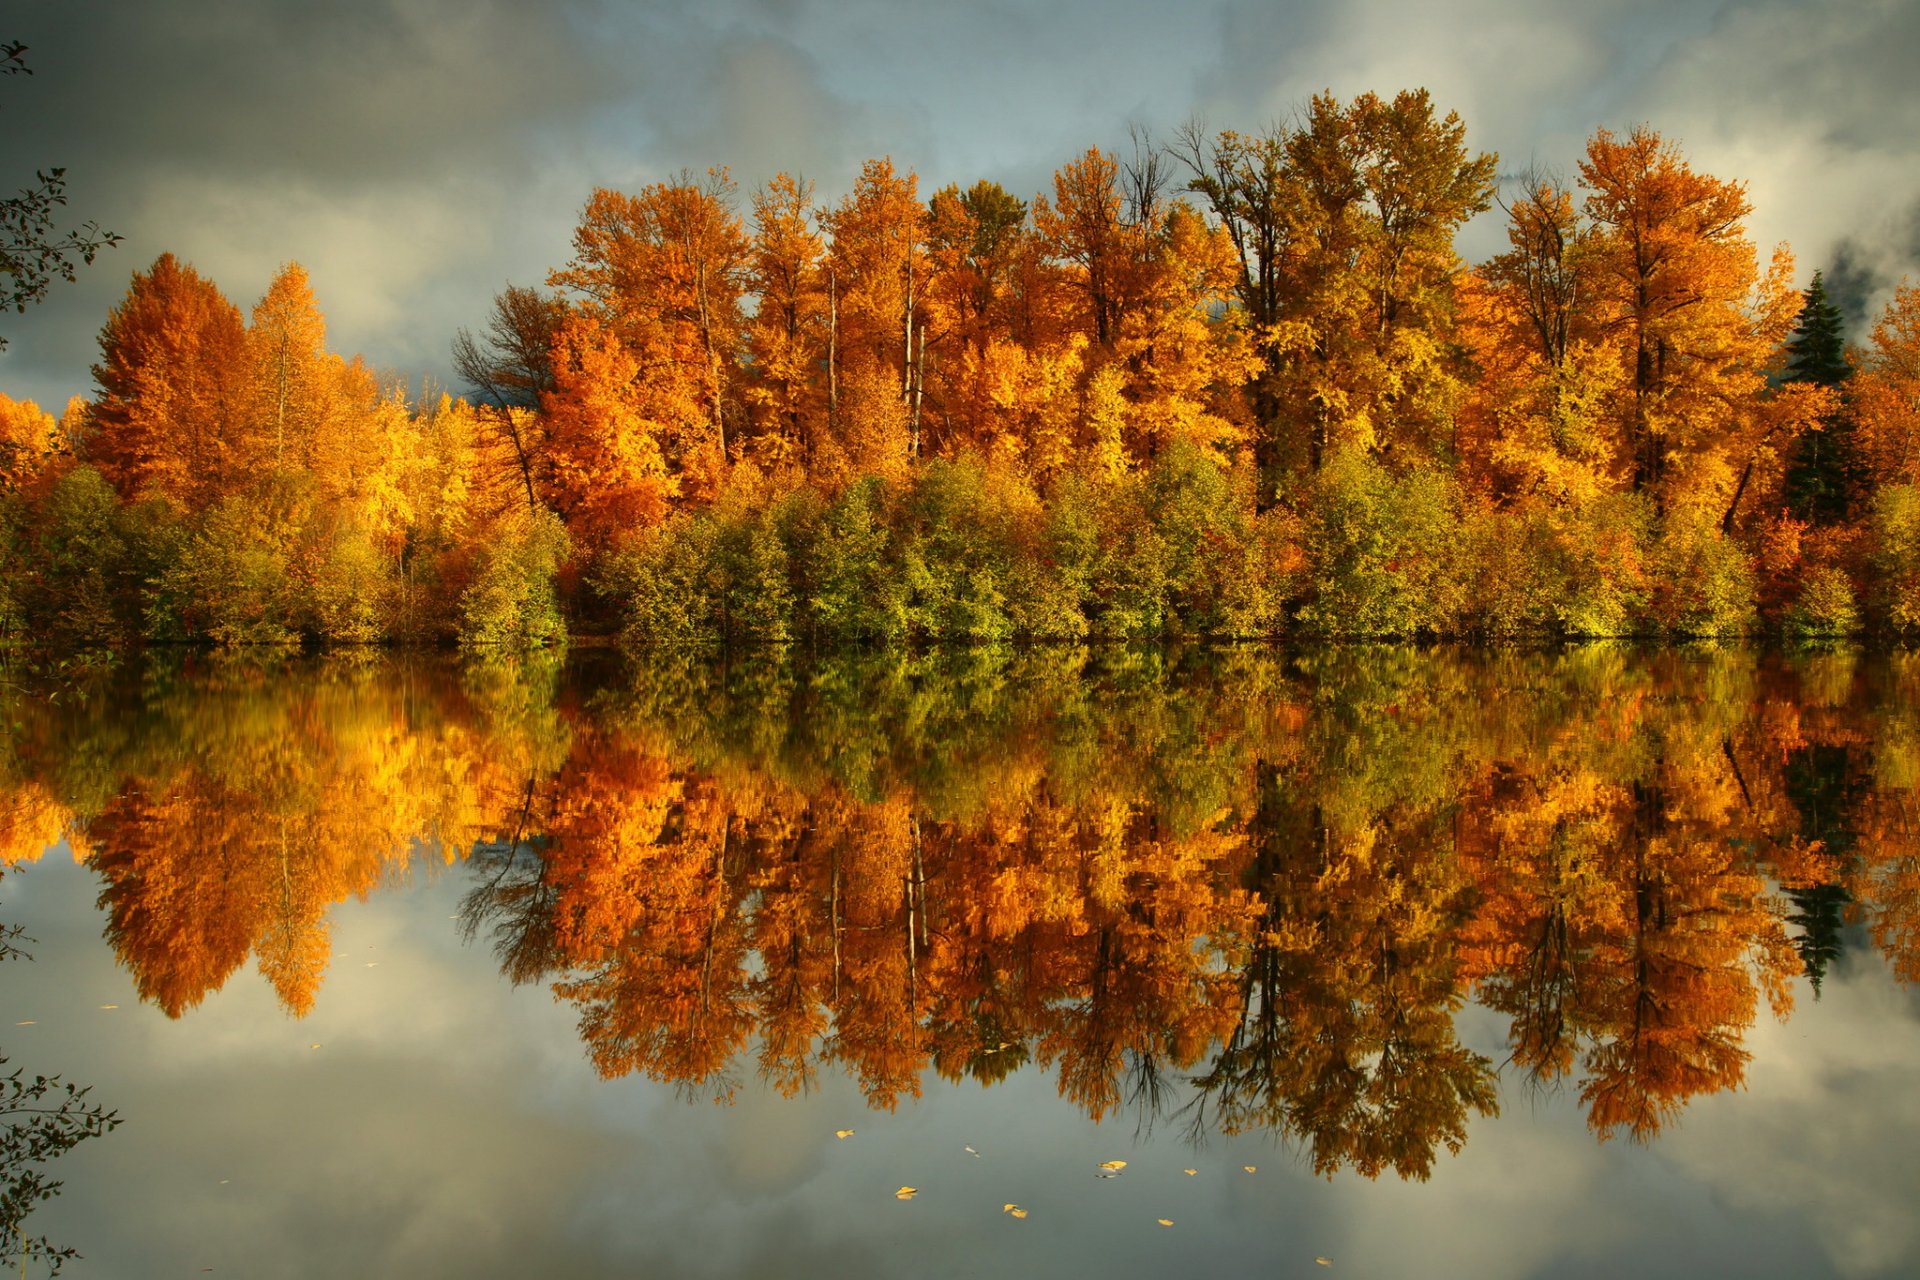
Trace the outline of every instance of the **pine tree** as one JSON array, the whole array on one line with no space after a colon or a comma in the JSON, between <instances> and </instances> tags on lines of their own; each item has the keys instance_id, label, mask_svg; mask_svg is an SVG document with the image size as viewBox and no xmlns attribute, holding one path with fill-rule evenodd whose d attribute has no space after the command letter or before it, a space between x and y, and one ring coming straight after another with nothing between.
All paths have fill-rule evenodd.
<instances>
[{"instance_id":1,"label":"pine tree","mask_svg":"<svg viewBox=\"0 0 1920 1280\"><path fill-rule=\"evenodd\" d=\"M1784 480L1784 501L1789 514L1816 524L1843 523L1848 517L1859 471L1858 451L1854 444L1852 415L1844 403L1840 409L1822 419L1819 429L1805 432L1793 443ZM1790 358L1783 380L1842 388L1853 371L1845 356L1844 322L1840 311L1827 298L1821 273L1817 272L1807 290L1796 330L1785 346Z\"/></svg>"}]
</instances>

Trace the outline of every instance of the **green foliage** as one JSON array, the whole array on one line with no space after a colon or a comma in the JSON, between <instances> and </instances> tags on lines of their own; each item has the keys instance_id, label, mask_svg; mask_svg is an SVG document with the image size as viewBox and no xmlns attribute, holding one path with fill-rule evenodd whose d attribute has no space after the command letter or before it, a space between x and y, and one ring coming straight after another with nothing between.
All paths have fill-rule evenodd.
<instances>
[{"instance_id":1,"label":"green foliage","mask_svg":"<svg viewBox=\"0 0 1920 1280\"><path fill-rule=\"evenodd\" d=\"M173 557L183 535L170 510L152 503L123 508L109 485L95 469L83 465L63 474L41 493L0 498L0 551L0 638L31 639L82 648L121 645L136 637L149 581Z\"/></svg>"},{"instance_id":2,"label":"green foliage","mask_svg":"<svg viewBox=\"0 0 1920 1280\"><path fill-rule=\"evenodd\" d=\"M1145 639L1159 636L1164 631L1166 593L1168 580L1168 549L1148 510L1143 484L1137 477L1095 489L1091 496L1095 544L1086 563L1085 605L1091 635L1105 639Z\"/></svg>"},{"instance_id":3,"label":"green foliage","mask_svg":"<svg viewBox=\"0 0 1920 1280\"><path fill-rule=\"evenodd\" d=\"M362 528L350 527L334 531L312 548L313 571L302 597L307 629L328 644L370 644L387 636L392 613L392 576L387 559Z\"/></svg>"},{"instance_id":4,"label":"green foliage","mask_svg":"<svg viewBox=\"0 0 1920 1280\"><path fill-rule=\"evenodd\" d=\"M119 1125L118 1114L88 1100L90 1089L64 1081L58 1076L28 1076L18 1069L0 1079L0 1264L20 1260L22 1275L29 1260L47 1265L49 1274L57 1274L64 1263L80 1256L73 1248L56 1246L43 1237L26 1237L22 1224L30 1210L58 1194L63 1182L46 1177L41 1167L87 1139L103 1135ZM0 1067L8 1060L0 1055Z\"/></svg>"},{"instance_id":5,"label":"green foliage","mask_svg":"<svg viewBox=\"0 0 1920 1280\"><path fill-rule=\"evenodd\" d=\"M678 517L638 539L615 555L606 578L616 596L626 600L622 643L632 649L703 648L730 644L785 645L793 639L794 598L784 524L791 511L786 503L761 514L738 507Z\"/></svg>"},{"instance_id":6,"label":"green foliage","mask_svg":"<svg viewBox=\"0 0 1920 1280\"><path fill-rule=\"evenodd\" d=\"M175 564L162 575L157 601L161 607L149 614L149 633L166 635L177 621L167 614L176 607L179 630L188 637L205 637L220 645L289 644L297 642L296 616L297 602L290 570L291 546L283 510L271 491L229 495L213 505Z\"/></svg>"},{"instance_id":7,"label":"green foliage","mask_svg":"<svg viewBox=\"0 0 1920 1280\"><path fill-rule=\"evenodd\" d=\"M1800 640L1828 640L1854 635L1860 631L1860 618L1852 585L1844 571L1830 564L1813 567L1804 577L1797 598L1785 616L1785 629L1788 636Z\"/></svg>"},{"instance_id":8,"label":"green foliage","mask_svg":"<svg viewBox=\"0 0 1920 1280\"><path fill-rule=\"evenodd\" d=\"M1282 527L1281 518L1256 521L1251 471L1226 472L1199 446L1181 438L1160 455L1146 474L1143 497L1166 552L1167 630L1174 634L1229 638L1253 638L1276 632L1282 619L1281 593L1276 589L1274 566L1280 555L1272 540Z\"/></svg>"},{"instance_id":9,"label":"green foliage","mask_svg":"<svg viewBox=\"0 0 1920 1280\"><path fill-rule=\"evenodd\" d=\"M1304 535L1311 576L1311 599L1298 615L1303 627L1315 634L1382 637L1450 631L1463 610L1457 553L1460 523L1458 495L1450 479L1422 468L1398 476L1360 449L1342 448L1331 455L1307 491Z\"/></svg>"},{"instance_id":10,"label":"green foliage","mask_svg":"<svg viewBox=\"0 0 1920 1280\"><path fill-rule=\"evenodd\" d=\"M554 583L570 549L567 533L556 515L544 509L530 514L518 510L501 521L492 541L480 552L472 579L459 600L459 641L464 647L489 646L528 649L564 642L566 632Z\"/></svg>"},{"instance_id":11,"label":"green foliage","mask_svg":"<svg viewBox=\"0 0 1920 1280\"><path fill-rule=\"evenodd\" d=\"M1869 563L1873 571L1872 607L1883 626L1907 636L1920 630L1920 488L1903 484L1883 487L1875 494L1868 520Z\"/></svg>"},{"instance_id":12,"label":"green foliage","mask_svg":"<svg viewBox=\"0 0 1920 1280\"><path fill-rule=\"evenodd\" d=\"M1755 625L1756 576L1747 555L1735 541L1721 532L1718 520L1703 510L1691 508L1670 513L1661 525L1650 559L1649 620L1654 627L1675 635L1694 637L1729 636L1751 633Z\"/></svg>"},{"instance_id":13,"label":"green foliage","mask_svg":"<svg viewBox=\"0 0 1920 1280\"><path fill-rule=\"evenodd\" d=\"M909 634L913 639L949 644L989 644L1008 641L1015 632L1005 593L1012 575L1005 494L989 491L985 468L976 458L932 462L908 495L903 513L902 568L908 591L907 612Z\"/></svg>"},{"instance_id":14,"label":"green foliage","mask_svg":"<svg viewBox=\"0 0 1920 1280\"><path fill-rule=\"evenodd\" d=\"M892 640L903 636L906 623L904 587L890 565L889 491L882 478L869 476L855 482L823 507L796 497L794 529L799 586L797 603L809 635L837 644Z\"/></svg>"}]
</instances>

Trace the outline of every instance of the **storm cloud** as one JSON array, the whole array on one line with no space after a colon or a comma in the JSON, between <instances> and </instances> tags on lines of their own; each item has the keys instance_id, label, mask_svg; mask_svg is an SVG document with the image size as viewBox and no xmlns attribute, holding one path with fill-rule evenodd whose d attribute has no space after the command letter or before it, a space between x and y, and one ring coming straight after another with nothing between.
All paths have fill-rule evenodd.
<instances>
[{"instance_id":1,"label":"storm cloud","mask_svg":"<svg viewBox=\"0 0 1920 1280\"><path fill-rule=\"evenodd\" d=\"M1543 166L1569 176L1592 129L1648 123L1679 143L1696 169L1749 182L1756 243L1791 242L1804 280L1824 266L1844 285L1851 318L1864 324L1920 260L1919 97L1907 90L1906 54L1920 44L1920 9L1892 0L1843 0L1814 8L1786 0L1596 0L1578 5L1408 0L1219 0L1176 7L1136 0L959 3L916 0L717 0L701 7L574 0L535 9L498 0L205 0L168 6L27 1L12 5L1 37L26 42L35 75L0 81L0 184L23 186L37 167L66 166L73 224L93 219L126 239L28 315L5 317L0 391L54 406L89 390L95 334L131 274L168 250L191 262L247 308L285 260L310 270L336 346L410 381L449 378L448 341L508 281L534 283L566 258L573 217L594 185L631 188L684 170L727 164L745 191L783 168L816 179L822 202L839 199L866 158L885 154L920 173L922 189L992 177L1023 196L1045 189L1053 169L1088 146L1124 147L1132 123L1166 133L1189 118L1246 131L1292 115L1313 95L1424 86L1467 121L1472 145L1500 152L1505 173ZM1501 228L1492 216L1469 228L1461 246L1470 257L1498 250Z\"/></svg>"}]
</instances>

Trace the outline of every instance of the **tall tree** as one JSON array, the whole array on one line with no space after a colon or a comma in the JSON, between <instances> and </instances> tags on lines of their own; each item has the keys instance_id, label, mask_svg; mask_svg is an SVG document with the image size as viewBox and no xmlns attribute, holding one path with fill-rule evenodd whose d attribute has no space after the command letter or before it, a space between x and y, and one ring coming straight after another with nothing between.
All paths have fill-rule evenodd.
<instances>
[{"instance_id":1,"label":"tall tree","mask_svg":"<svg viewBox=\"0 0 1920 1280\"><path fill-rule=\"evenodd\" d=\"M512 450L529 511L538 505L535 497L539 474L544 464L545 433L537 414L543 395L555 389L552 346L568 310L564 302L531 288L510 285L495 297L484 334L477 338L464 327L457 331L452 350L455 370L480 399L488 428Z\"/></svg>"},{"instance_id":2,"label":"tall tree","mask_svg":"<svg viewBox=\"0 0 1920 1280\"><path fill-rule=\"evenodd\" d=\"M824 386L817 367L827 358L829 307L823 264L824 243L813 222L813 183L781 172L752 197L752 236L745 276L758 302L746 336L754 376L747 395L763 411L762 436L781 442L779 453L795 452L802 461L810 461L824 406Z\"/></svg>"},{"instance_id":3,"label":"tall tree","mask_svg":"<svg viewBox=\"0 0 1920 1280\"><path fill-rule=\"evenodd\" d=\"M1795 517L1823 525L1846 522L1861 478L1851 412L1843 401L1819 419L1814 429L1800 433L1789 450L1783 489L1786 510ZM1821 272L1817 271L1804 295L1799 321L1786 346L1788 363L1782 380L1841 389L1854 372L1847 358L1843 316L1827 297Z\"/></svg>"},{"instance_id":4,"label":"tall tree","mask_svg":"<svg viewBox=\"0 0 1920 1280\"><path fill-rule=\"evenodd\" d=\"M111 312L98 337L101 359L91 370L100 391L91 409L85 454L126 500L159 497L187 510L197 510L245 478L254 461L240 445L248 364L246 335L239 311L214 284L166 252L144 273L135 272L125 298Z\"/></svg>"},{"instance_id":5,"label":"tall tree","mask_svg":"<svg viewBox=\"0 0 1920 1280\"><path fill-rule=\"evenodd\" d=\"M1601 128L1591 139L1579 170L1586 189L1585 212L1599 230L1594 256L1600 333L1626 376L1613 411L1630 485L1666 507L1684 493L1733 511L1760 448L1778 440L1777 425L1763 420L1767 368L1798 309L1798 299L1783 287L1791 262L1780 252L1764 278L1744 225L1751 208L1744 184L1694 172L1674 144L1642 125L1623 138Z\"/></svg>"},{"instance_id":6,"label":"tall tree","mask_svg":"<svg viewBox=\"0 0 1920 1280\"><path fill-rule=\"evenodd\" d=\"M567 267L550 275L549 283L577 291L600 328L616 337L630 350L675 464L700 487L715 483L729 453L728 432L743 317L741 303L749 244L733 203L736 188L725 169L712 169L700 180L687 173L672 182L650 184L635 196L598 188L589 200L574 235L574 255Z\"/></svg>"}]
</instances>

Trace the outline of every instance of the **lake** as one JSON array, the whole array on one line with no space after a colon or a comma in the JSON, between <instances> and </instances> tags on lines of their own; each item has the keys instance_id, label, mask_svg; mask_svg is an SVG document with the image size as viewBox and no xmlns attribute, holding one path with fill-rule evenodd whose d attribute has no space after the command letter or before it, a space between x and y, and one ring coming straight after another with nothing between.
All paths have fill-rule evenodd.
<instances>
[{"instance_id":1,"label":"lake","mask_svg":"<svg viewBox=\"0 0 1920 1280\"><path fill-rule=\"evenodd\" d=\"M66 1186L22 1227L81 1253L67 1276L1168 1276L1902 1276L1920 1273L1920 655L1600 645L1535 652L1412 648L1040 651L628 665L607 654L484 663L380 652L348 658L156 656L54 683L0 679L0 918L31 958L0 962L5 1068L85 1083L123 1122L46 1166Z\"/></svg>"}]
</instances>

